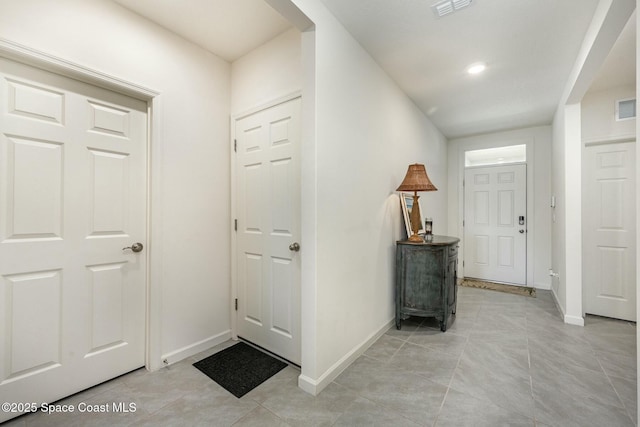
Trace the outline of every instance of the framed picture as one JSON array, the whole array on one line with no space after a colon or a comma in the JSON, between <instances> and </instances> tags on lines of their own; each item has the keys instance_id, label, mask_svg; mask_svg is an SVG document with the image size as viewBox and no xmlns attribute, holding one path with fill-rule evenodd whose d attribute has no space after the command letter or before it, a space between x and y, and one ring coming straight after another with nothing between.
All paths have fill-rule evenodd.
<instances>
[{"instance_id":1,"label":"framed picture","mask_svg":"<svg viewBox=\"0 0 640 427\"><path fill-rule=\"evenodd\" d=\"M413 233L411 229L411 223L410 219L411 211L413 207L413 194L407 193L400 193L400 199L401 205L405 226L407 237L411 236ZM425 234L424 224L422 218L420 220L420 229L417 234ZM421 206L420 207L420 213L423 214ZM418 199L418 205L420 205L420 202Z\"/></svg>"}]
</instances>

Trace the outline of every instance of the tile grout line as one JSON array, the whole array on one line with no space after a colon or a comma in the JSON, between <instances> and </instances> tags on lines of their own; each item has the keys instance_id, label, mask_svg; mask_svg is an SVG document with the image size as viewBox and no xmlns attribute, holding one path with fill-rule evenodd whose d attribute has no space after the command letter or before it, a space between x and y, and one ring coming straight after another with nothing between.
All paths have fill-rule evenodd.
<instances>
[{"instance_id":1,"label":"tile grout line","mask_svg":"<svg viewBox=\"0 0 640 427\"><path fill-rule=\"evenodd\" d=\"M444 396L437 414L436 415L433 425L434 427L437 426L438 421L447 398L450 390L451 390L451 385L455 376L461 360L466 350L466 348L469 342L469 335L464 338L466 339L464 347L459 356L455 366L453 370L453 373L451 377L447 386L447 389Z\"/></svg>"},{"instance_id":2,"label":"tile grout line","mask_svg":"<svg viewBox=\"0 0 640 427\"><path fill-rule=\"evenodd\" d=\"M592 346L590 341L588 339L587 341L591 350L592 350L593 354L601 369L615 393L624 410L626 415L630 418L631 422L635 425L638 425L634 421L634 417L630 414L629 409L620 395L618 391L611 380L609 375L604 368L595 350Z\"/></svg>"},{"instance_id":3,"label":"tile grout line","mask_svg":"<svg viewBox=\"0 0 640 427\"><path fill-rule=\"evenodd\" d=\"M529 319L525 311L525 335L527 346L528 369L529 373L529 378L530 390L532 399L533 407L533 418L534 426L537 426L538 423L536 405L536 400L533 388L533 381L531 360L531 356L529 336L529 332L528 327Z\"/></svg>"}]
</instances>

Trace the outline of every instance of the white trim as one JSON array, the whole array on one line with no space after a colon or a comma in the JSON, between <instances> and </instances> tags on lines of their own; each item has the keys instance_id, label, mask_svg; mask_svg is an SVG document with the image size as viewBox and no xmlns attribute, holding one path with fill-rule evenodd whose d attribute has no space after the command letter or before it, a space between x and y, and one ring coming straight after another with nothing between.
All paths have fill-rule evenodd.
<instances>
[{"instance_id":1,"label":"white trim","mask_svg":"<svg viewBox=\"0 0 640 427\"><path fill-rule=\"evenodd\" d=\"M230 318L231 338L237 341L237 311L235 308L235 299L238 298L237 285L237 258L236 254L237 248L237 233L235 221L237 220L236 199L237 184L236 181L236 159L235 142L236 138L235 123L238 119L230 115L230 203L230 236L230 262L231 272L230 276L231 280L230 299L229 303L231 308L230 313Z\"/></svg>"},{"instance_id":2,"label":"white trim","mask_svg":"<svg viewBox=\"0 0 640 427\"><path fill-rule=\"evenodd\" d=\"M585 147L600 145L620 143L631 142L636 142L636 134L627 134L625 135L621 135L610 137L605 139L599 138L583 139L583 143Z\"/></svg>"},{"instance_id":3,"label":"white trim","mask_svg":"<svg viewBox=\"0 0 640 427\"><path fill-rule=\"evenodd\" d=\"M149 116L150 123L148 163L148 183L149 187L148 196L149 200L147 224L148 230L147 237L148 241L147 286L147 348L145 365L148 370L154 371L163 367L162 358L162 312L163 252L162 248L163 222L162 210L163 200L163 148L162 127L164 112L163 96L157 96L150 101Z\"/></svg>"},{"instance_id":4,"label":"white trim","mask_svg":"<svg viewBox=\"0 0 640 427\"><path fill-rule=\"evenodd\" d=\"M477 169L491 167L515 166L520 165L527 165L527 161L521 162L523 161L520 161L516 162L512 162L496 163L481 165L468 166L464 166L464 170L473 169ZM476 151L474 150L464 150L465 155L467 151ZM521 145L525 145L527 144L523 144Z\"/></svg>"},{"instance_id":5,"label":"white trim","mask_svg":"<svg viewBox=\"0 0 640 427\"><path fill-rule=\"evenodd\" d=\"M323 390L326 385L321 388L318 386L319 382L314 380L311 378L302 374L300 374L298 378L298 387L307 393L312 394L310 395L316 396Z\"/></svg>"},{"instance_id":6,"label":"white trim","mask_svg":"<svg viewBox=\"0 0 640 427\"><path fill-rule=\"evenodd\" d=\"M316 380L301 374L298 378L298 386L306 392L316 396L333 381L348 367L357 359L374 343L388 331L394 325L394 319L392 319L371 335L359 345L346 354L326 371Z\"/></svg>"},{"instance_id":7,"label":"white trim","mask_svg":"<svg viewBox=\"0 0 640 427\"><path fill-rule=\"evenodd\" d=\"M235 229L235 221L237 218L236 204L237 200L236 194L237 188L236 175L237 171L236 164L236 153L234 149L236 136L236 122L241 119L250 115L296 99L301 98L301 91L296 91L289 94L279 97L268 102L254 107L248 110L235 114L230 117L230 172L231 192L230 196L231 204L231 220L230 229L231 236L230 243L231 257L230 261L231 267L231 290L230 295L231 317L230 321L231 331L231 338L237 341L237 312L235 309L235 300L238 296L237 283L237 233Z\"/></svg>"},{"instance_id":8,"label":"white trim","mask_svg":"<svg viewBox=\"0 0 640 427\"><path fill-rule=\"evenodd\" d=\"M200 341L163 355L161 358L164 365L170 365L180 361L225 342L231 338L231 334L230 330L228 330Z\"/></svg>"},{"instance_id":9,"label":"white trim","mask_svg":"<svg viewBox=\"0 0 640 427\"><path fill-rule=\"evenodd\" d=\"M232 114L231 118L233 123L238 120L259 112L273 107L290 101L301 97L301 91L298 90L285 95L274 99L267 102L263 104L258 105L247 110Z\"/></svg>"},{"instance_id":10,"label":"white trim","mask_svg":"<svg viewBox=\"0 0 640 427\"><path fill-rule=\"evenodd\" d=\"M564 323L565 323L578 326L584 326L584 318L580 316L564 315Z\"/></svg>"},{"instance_id":11,"label":"white trim","mask_svg":"<svg viewBox=\"0 0 640 427\"><path fill-rule=\"evenodd\" d=\"M565 314L565 312L561 304L560 303L558 296L557 296L555 288L552 285L551 287L551 291L555 305L564 320Z\"/></svg>"},{"instance_id":12,"label":"white trim","mask_svg":"<svg viewBox=\"0 0 640 427\"><path fill-rule=\"evenodd\" d=\"M115 76L107 74L49 54L0 37L0 56L42 69L59 74L90 84L143 100L147 101L158 95L158 92L147 88L121 79Z\"/></svg>"},{"instance_id":13,"label":"white trim","mask_svg":"<svg viewBox=\"0 0 640 427\"><path fill-rule=\"evenodd\" d=\"M148 127L147 146L147 250L145 254L147 258L146 290L145 367L149 370L162 368L161 345L161 288L162 270L160 233L161 229L161 208L162 146L162 104L159 92L121 79L115 76L98 71L0 37L0 56L11 60L70 78L144 101L148 103L147 114Z\"/></svg>"},{"instance_id":14,"label":"white trim","mask_svg":"<svg viewBox=\"0 0 640 427\"><path fill-rule=\"evenodd\" d=\"M551 286L551 291L556 307L560 313L564 322L564 323L584 327L584 318L580 316L567 315L564 309L560 303L559 299L554 288Z\"/></svg>"}]
</instances>

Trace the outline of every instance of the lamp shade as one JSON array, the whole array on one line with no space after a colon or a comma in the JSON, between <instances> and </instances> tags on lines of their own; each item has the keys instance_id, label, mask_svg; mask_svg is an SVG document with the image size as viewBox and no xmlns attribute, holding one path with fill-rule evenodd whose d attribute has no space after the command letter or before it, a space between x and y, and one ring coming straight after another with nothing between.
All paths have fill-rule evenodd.
<instances>
[{"instance_id":1,"label":"lamp shade","mask_svg":"<svg viewBox=\"0 0 640 427\"><path fill-rule=\"evenodd\" d=\"M428 176L424 164L413 164L410 165L403 181L396 191L437 191L437 188L433 185Z\"/></svg>"}]
</instances>

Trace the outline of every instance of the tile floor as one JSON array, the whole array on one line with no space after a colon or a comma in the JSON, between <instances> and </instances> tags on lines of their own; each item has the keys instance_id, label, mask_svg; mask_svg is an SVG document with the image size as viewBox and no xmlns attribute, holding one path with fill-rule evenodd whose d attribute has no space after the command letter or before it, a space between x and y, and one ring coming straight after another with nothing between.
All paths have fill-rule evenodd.
<instances>
[{"instance_id":1,"label":"tile floor","mask_svg":"<svg viewBox=\"0 0 640 427\"><path fill-rule=\"evenodd\" d=\"M136 412L124 414L30 414L6 423L6 427L31 426L298 426L492 426L633 426L637 424L635 324L588 316L585 328L566 325L562 322L549 292L539 291L537 299L484 290L460 287L457 315L454 323L444 335L432 320L408 319L400 331L392 328L318 396L312 397L296 387L298 370L288 367L239 400L190 365L196 361L232 344L227 343L154 373L139 370L73 396L58 403L110 404L114 402L136 403Z\"/></svg>"}]
</instances>

